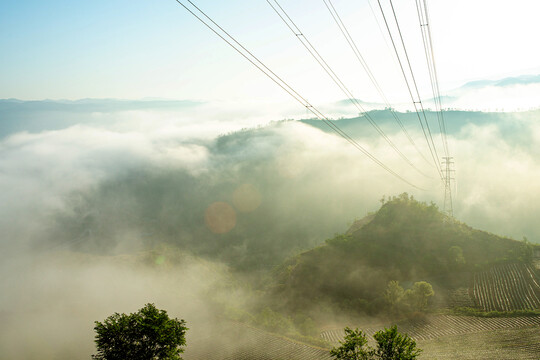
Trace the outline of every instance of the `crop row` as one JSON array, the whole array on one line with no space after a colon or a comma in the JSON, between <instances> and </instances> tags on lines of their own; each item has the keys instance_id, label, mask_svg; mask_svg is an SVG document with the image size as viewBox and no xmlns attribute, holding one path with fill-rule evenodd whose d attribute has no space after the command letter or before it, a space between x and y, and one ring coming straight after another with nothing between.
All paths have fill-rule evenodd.
<instances>
[{"instance_id":1,"label":"crop row","mask_svg":"<svg viewBox=\"0 0 540 360\"><path fill-rule=\"evenodd\" d=\"M540 326L540 316L530 317L494 318L486 318L463 316L441 315L432 315L419 320L412 320L403 322L398 324L398 330L403 333L407 334L415 340L428 340L448 336L465 334L484 331L490 331L500 329L512 329L525 328L533 326ZM332 343L337 343L342 340L344 334L343 329L325 330L320 336L325 340ZM374 326L361 328L371 339L375 332L384 328L384 325Z\"/></svg>"},{"instance_id":2,"label":"crop row","mask_svg":"<svg viewBox=\"0 0 540 360\"><path fill-rule=\"evenodd\" d=\"M226 324L215 336L203 337L199 336L194 340L188 342L186 352L181 356L186 360L277 360L281 359L294 360L330 360L331 358L328 350L315 347L293 341L283 337L272 334L262 330L240 324Z\"/></svg>"},{"instance_id":3,"label":"crop row","mask_svg":"<svg viewBox=\"0 0 540 360\"><path fill-rule=\"evenodd\" d=\"M474 276L474 280L472 292L474 299L476 305L487 311L533 310L540 307L540 282L532 266L523 264L505 264L503 265L493 266L490 270L476 273Z\"/></svg>"},{"instance_id":4,"label":"crop row","mask_svg":"<svg viewBox=\"0 0 540 360\"><path fill-rule=\"evenodd\" d=\"M530 327L522 329L513 329L486 331L470 334L466 336L458 335L439 338L435 340L423 341L418 342L418 346L424 350L420 359L436 359L443 360L458 359L462 360L471 359L489 359L512 360L517 359L538 360L540 356L540 327Z\"/></svg>"},{"instance_id":5,"label":"crop row","mask_svg":"<svg viewBox=\"0 0 540 360\"><path fill-rule=\"evenodd\" d=\"M448 293L447 297L446 302L447 307L451 308L460 307L474 307L475 305L473 300L469 293L469 288L463 287L454 290Z\"/></svg>"},{"instance_id":6,"label":"crop row","mask_svg":"<svg viewBox=\"0 0 540 360\"><path fill-rule=\"evenodd\" d=\"M489 358L506 359L537 359L540 352L540 317L493 318L441 315L432 315L421 320L409 321L398 324L399 331L404 332L419 342L419 347L425 349L423 358L454 359L485 359ZM214 333L207 332L191 333L195 338L188 337L188 346L183 358L189 360L330 360L329 351L290 340L286 338L251 327L236 323L214 327ZM321 337L335 343L342 339L344 334L342 329L322 332ZM361 329L371 336L384 326L380 325ZM373 342L372 336L369 342Z\"/></svg>"}]
</instances>

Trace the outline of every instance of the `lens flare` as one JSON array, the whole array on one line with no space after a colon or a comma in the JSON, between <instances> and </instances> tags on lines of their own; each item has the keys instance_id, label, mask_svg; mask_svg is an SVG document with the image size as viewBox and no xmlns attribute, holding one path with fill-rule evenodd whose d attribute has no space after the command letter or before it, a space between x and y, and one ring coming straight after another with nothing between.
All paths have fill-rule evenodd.
<instances>
[{"instance_id":1,"label":"lens flare","mask_svg":"<svg viewBox=\"0 0 540 360\"><path fill-rule=\"evenodd\" d=\"M164 264L165 260L165 257L162 255L158 255L160 256L156 257L155 262L156 265L160 265Z\"/></svg>"},{"instance_id":2,"label":"lens flare","mask_svg":"<svg viewBox=\"0 0 540 360\"><path fill-rule=\"evenodd\" d=\"M207 227L214 233L218 234L222 234L226 233L230 231L235 227L236 223L236 213L234 209L228 204L224 202L214 202L206 209L205 214L205 222Z\"/></svg>"}]
</instances>

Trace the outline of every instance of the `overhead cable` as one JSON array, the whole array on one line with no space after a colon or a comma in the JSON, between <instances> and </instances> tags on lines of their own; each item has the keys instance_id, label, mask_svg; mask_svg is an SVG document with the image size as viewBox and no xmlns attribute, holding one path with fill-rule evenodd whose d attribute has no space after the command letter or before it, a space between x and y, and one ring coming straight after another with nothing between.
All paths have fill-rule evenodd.
<instances>
[{"instance_id":1,"label":"overhead cable","mask_svg":"<svg viewBox=\"0 0 540 360\"><path fill-rule=\"evenodd\" d=\"M419 20L426 59L428 66L434 102L435 104L443 148L446 157L449 157L449 153L446 128L441 99L438 77L434 53L432 36L431 35L429 16L427 6L427 2L424 0L415 0Z\"/></svg>"},{"instance_id":2,"label":"overhead cable","mask_svg":"<svg viewBox=\"0 0 540 360\"><path fill-rule=\"evenodd\" d=\"M260 71L264 73L269 78L298 102L333 130L370 159L386 171L407 184L419 190L424 190L406 179L390 168L373 155L345 132L337 125L310 103L295 90L264 64L264 63L248 50L232 36L220 26L202 10L198 7L190 0L186 0L194 9L190 8L180 0L174 0L230 46ZM207 19L209 22L205 21L203 17ZM198 16L195 10L200 14Z\"/></svg>"},{"instance_id":3,"label":"overhead cable","mask_svg":"<svg viewBox=\"0 0 540 360\"><path fill-rule=\"evenodd\" d=\"M401 32L395 11L391 0L390 1L395 20L400 36L401 41L406 57L417 95L418 101L415 98L408 79L396 45L388 22L380 0L377 0L389 35L402 73L415 110L434 163L440 177L442 181L443 178L438 159L438 155L433 140L423 105L420 96L410 61ZM421 109L426 126L425 127L420 114ZM418 107L418 106L420 106L420 111Z\"/></svg>"},{"instance_id":4,"label":"overhead cable","mask_svg":"<svg viewBox=\"0 0 540 360\"><path fill-rule=\"evenodd\" d=\"M391 140L388 136L379 126L352 93L330 66L318 51L312 44L280 4L275 0L266 0L270 6L282 20L291 31L311 55L356 108L362 113L373 127L404 161L421 174L427 177L429 177L415 166L407 157ZM275 7L271 2L275 2Z\"/></svg>"},{"instance_id":5,"label":"overhead cable","mask_svg":"<svg viewBox=\"0 0 540 360\"><path fill-rule=\"evenodd\" d=\"M377 80L363 56L347 28L336 9L331 0L323 0L325 5L354 54L357 59L368 76L370 80L393 117L395 121L399 126L409 141L424 160L430 164L431 164L424 156L406 129L401 120L393 109Z\"/></svg>"},{"instance_id":6,"label":"overhead cable","mask_svg":"<svg viewBox=\"0 0 540 360\"><path fill-rule=\"evenodd\" d=\"M418 16L427 63L436 111L439 124L441 138L445 155L442 163L444 167L443 171L444 175L445 194L444 195L444 211L453 218L453 205L451 184L451 180L456 180L451 176L454 171L450 168L454 163L449 154L445 121L443 112L438 78L433 46L433 42L431 34L429 16L426 0L416 0L416 5Z\"/></svg>"}]
</instances>

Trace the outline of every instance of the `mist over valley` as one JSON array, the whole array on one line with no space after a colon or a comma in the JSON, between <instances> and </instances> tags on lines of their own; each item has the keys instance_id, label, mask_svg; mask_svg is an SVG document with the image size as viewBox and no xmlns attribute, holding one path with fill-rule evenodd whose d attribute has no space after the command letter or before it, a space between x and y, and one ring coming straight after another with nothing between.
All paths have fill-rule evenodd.
<instances>
[{"instance_id":1,"label":"mist over valley","mask_svg":"<svg viewBox=\"0 0 540 360\"><path fill-rule=\"evenodd\" d=\"M411 290L414 282L429 281L436 291L430 310L447 306L459 291L467 291L471 272L488 270L491 265L534 261L532 244L539 243L540 235L536 222L540 191L534 180L540 170L538 148L534 145L540 137L539 111L510 112L446 111L448 133L460 174L454 198L456 225L450 225L440 212L443 190L438 180L417 174L390 152L362 117L334 120L381 159L427 190L416 190L392 176L354 150L315 119L259 121L252 127L219 119L208 104L146 100L134 103L114 100L95 101L38 103L3 99L0 151L2 254L0 358L83 359L93 352L92 323L116 312L133 312L145 303L153 303L186 320L189 328L186 358L208 358L202 338L205 332L215 332L245 333L246 343L236 345L245 352L273 332L323 349L332 343L329 331L340 326L362 324L387 324L393 316L384 300L385 287L393 279ZM401 134L391 130L389 110L372 110L371 114L415 163L430 168ZM421 140L411 112L399 113L414 137ZM195 125L187 120L196 112L201 121ZM213 356L225 346L215 342ZM470 306L482 308L471 294ZM458 254L466 260L452 265Z\"/></svg>"}]
</instances>

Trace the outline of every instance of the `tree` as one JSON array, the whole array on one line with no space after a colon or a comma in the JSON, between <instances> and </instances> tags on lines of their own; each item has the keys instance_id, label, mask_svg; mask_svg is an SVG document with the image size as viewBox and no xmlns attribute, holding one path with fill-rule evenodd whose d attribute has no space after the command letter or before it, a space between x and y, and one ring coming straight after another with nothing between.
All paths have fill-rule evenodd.
<instances>
[{"instance_id":1,"label":"tree","mask_svg":"<svg viewBox=\"0 0 540 360\"><path fill-rule=\"evenodd\" d=\"M329 354L337 360L414 360L418 357L422 350L416 348L416 342L405 334L400 334L397 330L397 326L394 326L389 329L385 329L375 333L374 338L377 343L377 348L374 349L367 345L367 339L365 334L357 329L353 330L347 327L345 329L345 336L344 341L340 342L341 346L333 348Z\"/></svg>"},{"instance_id":2,"label":"tree","mask_svg":"<svg viewBox=\"0 0 540 360\"><path fill-rule=\"evenodd\" d=\"M392 313L396 313L399 307L401 301L404 296L404 289L400 286L398 281L392 281L388 282L387 288L384 294L384 297Z\"/></svg>"},{"instance_id":3,"label":"tree","mask_svg":"<svg viewBox=\"0 0 540 360\"><path fill-rule=\"evenodd\" d=\"M184 320L170 319L166 311L157 309L153 304L147 304L142 309L129 315L116 313L105 319L103 323L96 321L94 329L96 332L95 341L97 349L97 354L91 357L96 360L181 360L180 355L184 350L180 347L186 345L185 336L187 329Z\"/></svg>"},{"instance_id":4,"label":"tree","mask_svg":"<svg viewBox=\"0 0 540 360\"><path fill-rule=\"evenodd\" d=\"M400 334L397 330L397 326L394 325L392 328L379 331L373 335L377 343L377 348L374 353L375 359L386 360L413 360L418 357L422 350L416 348L416 342L405 334Z\"/></svg>"},{"instance_id":5,"label":"tree","mask_svg":"<svg viewBox=\"0 0 540 360\"><path fill-rule=\"evenodd\" d=\"M433 296L434 292L432 287L429 283L424 281L420 281L415 283L412 288L406 291L405 296L408 302L415 310L422 311L427 307L428 302L429 298Z\"/></svg>"},{"instance_id":6,"label":"tree","mask_svg":"<svg viewBox=\"0 0 540 360\"><path fill-rule=\"evenodd\" d=\"M337 360L368 360L372 359L372 349L367 345L367 341L366 336L363 332L357 329L353 330L347 327L344 329L345 333L344 341L340 342L341 346L333 348L329 353Z\"/></svg>"}]
</instances>

